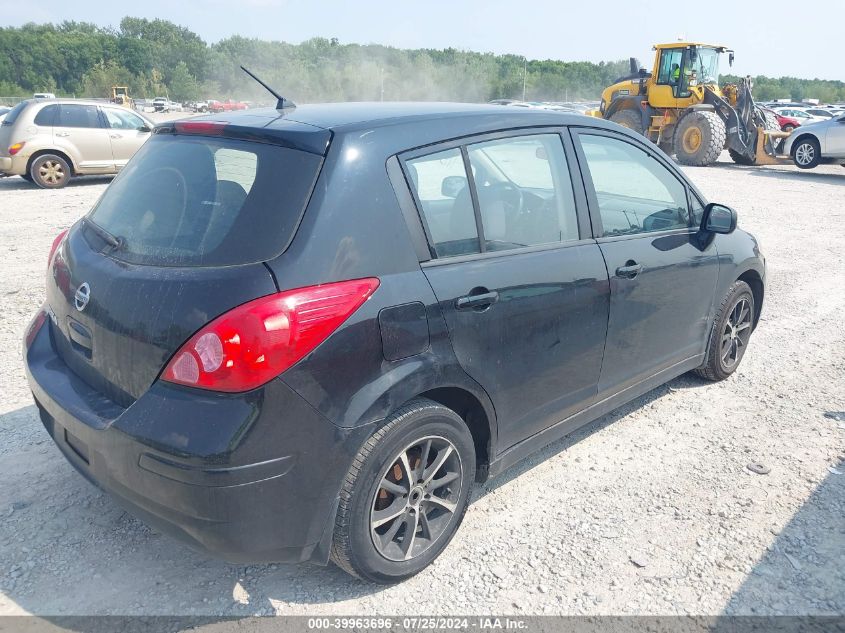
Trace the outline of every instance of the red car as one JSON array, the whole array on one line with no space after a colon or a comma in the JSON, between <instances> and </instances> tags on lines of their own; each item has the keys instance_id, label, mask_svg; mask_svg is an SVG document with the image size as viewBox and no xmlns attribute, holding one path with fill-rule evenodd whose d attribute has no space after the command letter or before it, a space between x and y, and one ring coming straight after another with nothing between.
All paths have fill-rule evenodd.
<instances>
[{"instance_id":1,"label":"red car","mask_svg":"<svg viewBox=\"0 0 845 633\"><path fill-rule=\"evenodd\" d=\"M783 116L777 113L775 113L779 125L782 131L787 132L791 132L796 128L800 126L800 124L797 119L787 116Z\"/></svg>"},{"instance_id":2,"label":"red car","mask_svg":"<svg viewBox=\"0 0 845 633\"><path fill-rule=\"evenodd\" d=\"M209 111L215 113L249 109L246 103L239 101L234 101L229 99L224 102L216 101L209 101Z\"/></svg>"}]
</instances>

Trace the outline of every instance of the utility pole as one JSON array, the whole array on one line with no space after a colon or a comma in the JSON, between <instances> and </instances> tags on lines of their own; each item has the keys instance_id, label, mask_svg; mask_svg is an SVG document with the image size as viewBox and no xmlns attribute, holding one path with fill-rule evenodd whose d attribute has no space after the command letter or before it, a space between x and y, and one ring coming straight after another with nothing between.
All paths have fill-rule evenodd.
<instances>
[{"instance_id":1,"label":"utility pole","mask_svg":"<svg viewBox=\"0 0 845 633\"><path fill-rule=\"evenodd\" d=\"M527 60L524 56L524 65L523 80L522 99L523 103L525 101L526 93L526 89L527 67Z\"/></svg>"},{"instance_id":2,"label":"utility pole","mask_svg":"<svg viewBox=\"0 0 845 633\"><path fill-rule=\"evenodd\" d=\"M380 91L380 99L383 103L384 99L384 69L382 66L380 69L380 82L381 86Z\"/></svg>"}]
</instances>

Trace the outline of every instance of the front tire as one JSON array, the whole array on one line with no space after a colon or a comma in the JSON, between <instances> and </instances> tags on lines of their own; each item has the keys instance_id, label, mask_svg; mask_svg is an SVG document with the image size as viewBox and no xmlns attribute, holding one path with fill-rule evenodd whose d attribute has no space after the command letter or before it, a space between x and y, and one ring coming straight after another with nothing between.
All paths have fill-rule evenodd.
<instances>
[{"instance_id":1,"label":"front tire","mask_svg":"<svg viewBox=\"0 0 845 633\"><path fill-rule=\"evenodd\" d=\"M30 166L29 174L33 183L42 188L53 189L63 188L69 181L71 177L71 170L69 165L65 159L60 156L51 154L43 154L35 159Z\"/></svg>"},{"instance_id":2,"label":"front tire","mask_svg":"<svg viewBox=\"0 0 845 633\"><path fill-rule=\"evenodd\" d=\"M814 168L819 164L821 159L819 142L811 135L801 139L792 146L792 156L794 164L801 169L810 169Z\"/></svg>"},{"instance_id":3,"label":"front tire","mask_svg":"<svg viewBox=\"0 0 845 633\"><path fill-rule=\"evenodd\" d=\"M420 398L409 402L391 416L385 424L368 439L355 458L342 487L332 543L331 558L334 563L352 575L380 584L396 583L414 575L427 566L444 550L459 527L467 508L470 489L475 476L475 453L473 439L465 423L454 411L428 399Z\"/></svg>"},{"instance_id":4,"label":"front tire","mask_svg":"<svg viewBox=\"0 0 845 633\"><path fill-rule=\"evenodd\" d=\"M716 162L725 144L726 134L725 124L715 112L703 111L694 111L685 115L677 124L673 139L674 153L681 164L693 166L706 166Z\"/></svg>"},{"instance_id":5,"label":"front tire","mask_svg":"<svg viewBox=\"0 0 845 633\"><path fill-rule=\"evenodd\" d=\"M726 379L737 369L746 351L755 322L756 308L753 294L748 284L742 281L736 281L731 287L717 310L709 338L707 355L705 363L695 371L700 377L713 381L720 381Z\"/></svg>"}]
</instances>

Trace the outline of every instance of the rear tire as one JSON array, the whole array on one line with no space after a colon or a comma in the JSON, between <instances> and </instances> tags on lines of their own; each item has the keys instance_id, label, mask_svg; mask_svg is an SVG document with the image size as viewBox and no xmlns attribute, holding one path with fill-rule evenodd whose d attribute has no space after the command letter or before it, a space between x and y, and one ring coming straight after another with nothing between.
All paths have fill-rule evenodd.
<instances>
[{"instance_id":1,"label":"rear tire","mask_svg":"<svg viewBox=\"0 0 845 633\"><path fill-rule=\"evenodd\" d=\"M721 118L714 112L706 111L692 111L685 115L677 124L673 140L674 152L679 163L692 166L706 166L716 162L725 144L726 132L725 125Z\"/></svg>"},{"instance_id":2,"label":"rear tire","mask_svg":"<svg viewBox=\"0 0 845 633\"><path fill-rule=\"evenodd\" d=\"M629 109L624 109L616 112L610 116L609 120L641 134L643 132L641 115L633 110Z\"/></svg>"},{"instance_id":3,"label":"rear tire","mask_svg":"<svg viewBox=\"0 0 845 633\"><path fill-rule=\"evenodd\" d=\"M811 136L806 136L794 144L792 148L792 156L794 164L801 169L811 169L819 165L821 159L820 152L820 146L817 140Z\"/></svg>"},{"instance_id":4,"label":"rear tire","mask_svg":"<svg viewBox=\"0 0 845 633\"><path fill-rule=\"evenodd\" d=\"M754 327L756 311L753 294L747 283L738 280L732 284L716 313L709 337L705 363L694 372L706 380L719 381L726 379L737 369L744 355Z\"/></svg>"},{"instance_id":5,"label":"rear tire","mask_svg":"<svg viewBox=\"0 0 845 633\"><path fill-rule=\"evenodd\" d=\"M342 486L331 551L331 559L337 566L355 576L380 584L395 583L415 575L431 563L444 550L459 527L467 508L470 490L475 476L475 451L472 437L465 423L454 411L428 399L418 398L400 408L365 443L356 456Z\"/></svg>"},{"instance_id":6,"label":"rear tire","mask_svg":"<svg viewBox=\"0 0 845 633\"><path fill-rule=\"evenodd\" d=\"M33 183L42 188L54 189L63 188L69 181L71 177L71 170L69 165L65 159L60 156L52 154L44 154L37 157L30 166L29 174Z\"/></svg>"}]
</instances>

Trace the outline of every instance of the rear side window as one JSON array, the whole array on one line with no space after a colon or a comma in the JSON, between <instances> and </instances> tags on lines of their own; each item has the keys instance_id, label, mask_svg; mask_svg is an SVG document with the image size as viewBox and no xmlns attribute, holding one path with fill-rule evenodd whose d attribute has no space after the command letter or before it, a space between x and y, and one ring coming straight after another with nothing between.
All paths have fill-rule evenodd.
<instances>
[{"instance_id":1,"label":"rear side window","mask_svg":"<svg viewBox=\"0 0 845 633\"><path fill-rule=\"evenodd\" d=\"M89 217L97 224L122 240L121 246L111 252L113 257L133 263L164 266L224 266L266 261L280 254L293 236L320 170L322 157L310 153L268 144L200 137L155 135L137 153L108 188Z\"/></svg>"},{"instance_id":2,"label":"rear side window","mask_svg":"<svg viewBox=\"0 0 845 633\"><path fill-rule=\"evenodd\" d=\"M84 128L100 128L101 124L97 107L91 105L69 104L60 104L58 117L54 125L61 127Z\"/></svg>"},{"instance_id":3,"label":"rear side window","mask_svg":"<svg viewBox=\"0 0 845 633\"><path fill-rule=\"evenodd\" d=\"M30 104L30 100L26 100L19 103L10 110L1 124L5 125L12 125L16 120L22 111Z\"/></svg>"},{"instance_id":4,"label":"rear side window","mask_svg":"<svg viewBox=\"0 0 845 633\"><path fill-rule=\"evenodd\" d=\"M54 105L49 105L41 109L36 116L34 120L35 125L40 126L50 127L54 125L56 115L59 109L58 105L52 104Z\"/></svg>"}]
</instances>

